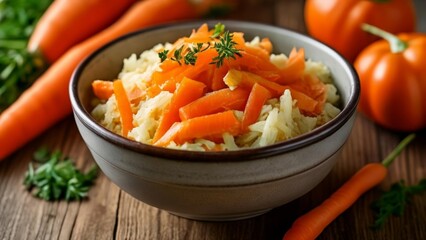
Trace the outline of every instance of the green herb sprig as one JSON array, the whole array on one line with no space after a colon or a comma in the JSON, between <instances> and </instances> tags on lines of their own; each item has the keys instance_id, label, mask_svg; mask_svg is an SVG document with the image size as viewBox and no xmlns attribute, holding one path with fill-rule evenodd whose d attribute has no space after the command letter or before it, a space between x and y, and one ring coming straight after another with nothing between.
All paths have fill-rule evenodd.
<instances>
[{"instance_id":1,"label":"green herb sprig","mask_svg":"<svg viewBox=\"0 0 426 240\"><path fill-rule=\"evenodd\" d=\"M55 151L51 153L43 147L34 153L34 160L39 163L36 169L30 162L28 170L25 174L24 185L26 186L27 190L33 192L36 197L41 198L48 201L64 199L68 201L86 198L90 187L93 183L97 176L98 170L97 166L95 165L86 173L80 172L74 165L71 159L63 157L61 152Z\"/></svg>"},{"instance_id":2,"label":"green herb sprig","mask_svg":"<svg viewBox=\"0 0 426 240\"><path fill-rule=\"evenodd\" d=\"M184 64L189 65L195 65L197 60L198 53L202 52L212 47L216 49L218 53L217 57L213 58L210 64L214 64L218 67L222 66L225 59L236 59L236 56L242 57L239 49L235 48L236 42L232 41L233 34L228 31L225 31L225 25L219 23L215 25L213 33L211 37L212 40L220 40L212 46L211 43L200 43L189 45L187 49L184 50L184 45L175 50L170 60L178 62L181 66L184 62ZM168 58L169 50L164 50L158 53L159 57L162 63Z\"/></svg>"},{"instance_id":3,"label":"green herb sprig","mask_svg":"<svg viewBox=\"0 0 426 240\"><path fill-rule=\"evenodd\" d=\"M214 58L211 64L215 64L218 68L222 66L225 59L236 59L236 56L242 57L242 56L239 50L235 48L236 42L232 41L233 34L228 31L224 31L226 32L220 37L220 41L216 43L215 43L214 47L217 51L218 52L218 56Z\"/></svg>"},{"instance_id":4,"label":"green herb sprig","mask_svg":"<svg viewBox=\"0 0 426 240\"><path fill-rule=\"evenodd\" d=\"M392 185L389 191L383 193L383 195L377 200L373 202L371 206L375 213L375 220L372 226L373 229L377 229L381 228L389 217L393 215L396 216L401 216L405 209L407 204L409 204L413 196L414 195L419 194L426 191L426 179L423 179L416 185L409 186L405 185L404 181L400 181Z\"/></svg>"}]
</instances>

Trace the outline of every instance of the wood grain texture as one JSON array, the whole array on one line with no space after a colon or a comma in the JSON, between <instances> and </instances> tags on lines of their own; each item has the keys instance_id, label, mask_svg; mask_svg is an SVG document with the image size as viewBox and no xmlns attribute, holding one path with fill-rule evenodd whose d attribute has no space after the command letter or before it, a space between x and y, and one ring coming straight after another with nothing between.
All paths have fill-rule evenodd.
<instances>
[{"instance_id":1,"label":"wood grain texture","mask_svg":"<svg viewBox=\"0 0 426 240\"><path fill-rule=\"evenodd\" d=\"M33 152L41 146L46 146L51 149L58 149L75 160L78 167L86 170L95 163L79 134L71 116L50 129L41 136L25 146L0 164L0 239L142 239L179 240L194 239L198 240L263 239L281 239L283 235L297 217L320 203L366 163L379 161L406 135L381 128L362 116L358 115L352 132L343 150L341 157L331 172L319 185L306 195L290 203L275 209L265 214L251 219L228 222L205 222L189 220L178 217L138 201L120 189L101 174L89 194L89 199L81 202L46 202L35 198L25 190L22 182ZM404 239L417 240L426 239L426 194L415 196L402 217L391 217L382 230L374 231L368 227L374 222L370 207L371 202L379 197L382 191L388 189L391 183L404 179L408 184L414 184L426 176L426 132L420 131L416 139L390 167L388 176L380 186L369 191L329 226L325 230L318 239L350 240L367 239L375 240ZM272 24L305 33L303 17L303 1L293 0L271 1L249 0L230 18Z\"/></svg>"}]
</instances>

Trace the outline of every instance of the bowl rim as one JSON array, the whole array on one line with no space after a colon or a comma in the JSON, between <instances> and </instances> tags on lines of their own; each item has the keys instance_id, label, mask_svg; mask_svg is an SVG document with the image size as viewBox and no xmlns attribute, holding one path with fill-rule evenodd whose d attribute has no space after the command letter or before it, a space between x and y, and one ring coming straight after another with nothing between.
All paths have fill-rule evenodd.
<instances>
[{"instance_id":1,"label":"bowl rim","mask_svg":"<svg viewBox=\"0 0 426 240\"><path fill-rule=\"evenodd\" d=\"M232 20L192 20L190 21L180 21L171 23L161 24L131 32L115 39L109 42L96 50L82 60L73 72L69 86L69 93L74 116L78 118L84 126L88 128L91 132L111 143L138 153L160 158L173 160L197 162L235 162L260 159L294 151L303 147L322 140L331 135L341 128L352 116L356 111L360 93L360 82L357 73L351 64L340 54L332 48L325 44L303 33L297 32L283 27L248 21ZM328 52L336 58L351 76L353 80L351 84L353 89L350 93L346 107L333 119L309 132L284 141L262 147L252 148L246 148L238 150L205 152L174 149L150 145L128 139L107 129L96 122L90 114L84 107L78 96L78 80L84 69L95 57L111 46L121 41L141 34L145 34L155 30L170 29L187 25L192 27L206 23L210 26L220 22L227 26L231 25L235 27L240 24L257 28L268 28L289 34L293 34L300 38L312 43Z\"/></svg>"}]
</instances>

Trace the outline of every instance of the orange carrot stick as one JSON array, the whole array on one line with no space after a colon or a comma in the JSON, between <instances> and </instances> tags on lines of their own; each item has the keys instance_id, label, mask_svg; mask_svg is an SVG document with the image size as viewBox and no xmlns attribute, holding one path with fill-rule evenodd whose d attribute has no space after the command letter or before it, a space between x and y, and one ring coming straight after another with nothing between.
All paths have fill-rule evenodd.
<instances>
[{"instance_id":1,"label":"orange carrot stick","mask_svg":"<svg viewBox=\"0 0 426 240\"><path fill-rule=\"evenodd\" d=\"M106 100L110 98L114 92L113 87L113 83L112 81L96 80L92 82L92 88L94 95L98 98L102 100Z\"/></svg>"},{"instance_id":2,"label":"orange carrot stick","mask_svg":"<svg viewBox=\"0 0 426 240\"><path fill-rule=\"evenodd\" d=\"M127 137L128 132L133 128L133 115L130 103L123 85L122 80L118 79L113 82L113 88L116 99L117 104L121 119L122 133L123 136Z\"/></svg>"},{"instance_id":3,"label":"orange carrot stick","mask_svg":"<svg viewBox=\"0 0 426 240\"><path fill-rule=\"evenodd\" d=\"M298 80L303 76L305 67L305 58L304 49L300 48L298 52L294 47L290 53L289 58L289 59L287 63L283 69L280 69L281 78L277 80L277 82L283 84L287 84L292 83Z\"/></svg>"},{"instance_id":4,"label":"orange carrot stick","mask_svg":"<svg viewBox=\"0 0 426 240\"><path fill-rule=\"evenodd\" d=\"M369 163L362 168L334 193L320 205L297 219L283 237L283 240L313 240L320 235L323 230L336 218L347 209L363 194L367 191L381 182L386 176L388 171L387 168L405 147L407 145L415 138L415 134L409 134L381 163Z\"/></svg>"},{"instance_id":5,"label":"orange carrot stick","mask_svg":"<svg viewBox=\"0 0 426 240\"><path fill-rule=\"evenodd\" d=\"M113 0L55 0L49 7L38 22L29 40L28 47L30 52L39 52L49 64L55 61L70 48L76 44L97 33L111 24L121 16L136 0L121 0L119 1Z\"/></svg>"},{"instance_id":6,"label":"orange carrot stick","mask_svg":"<svg viewBox=\"0 0 426 240\"><path fill-rule=\"evenodd\" d=\"M230 90L229 88L225 88L217 91L211 92L204 96L184 106L179 109L179 114L181 121L186 120L192 118L215 113L226 110L239 110L244 107L249 95L249 91L241 88L238 88L234 90Z\"/></svg>"},{"instance_id":7,"label":"orange carrot stick","mask_svg":"<svg viewBox=\"0 0 426 240\"><path fill-rule=\"evenodd\" d=\"M184 77L179 86L174 93L171 100L169 105L164 111L159 126L156 131L153 140L154 142L163 136L166 131L176 122L180 122L179 113L179 109L182 107L199 98L203 95L205 87L206 87L203 83L196 81L186 77Z\"/></svg>"},{"instance_id":8,"label":"orange carrot stick","mask_svg":"<svg viewBox=\"0 0 426 240\"><path fill-rule=\"evenodd\" d=\"M209 136L213 136L222 134L227 132L233 135L238 134L241 126L240 121L237 119L232 110L227 111L209 115L206 115L190 119L177 123L170 128L169 131L164 134L165 135L153 144L156 146L167 146L172 140L178 144L182 144L188 141L199 138L206 138Z\"/></svg>"},{"instance_id":9,"label":"orange carrot stick","mask_svg":"<svg viewBox=\"0 0 426 240\"><path fill-rule=\"evenodd\" d=\"M110 41L122 35L144 27L179 19L190 19L197 16L194 12L192 7L187 0L145 0L136 3L116 22L106 29L72 48L53 64L49 68L33 85L22 94L20 98L0 115L0 159L3 159L16 150L71 113L71 106L68 91L69 80L76 66L87 56L95 50Z\"/></svg>"},{"instance_id":10,"label":"orange carrot stick","mask_svg":"<svg viewBox=\"0 0 426 240\"><path fill-rule=\"evenodd\" d=\"M255 83L252 89L248 98L247 103L245 107L242 122L242 131L246 131L249 125L250 125L256 122L259 117L260 114L263 106L267 100L271 98L271 92L257 83Z\"/></svg>"},{"instance_id":11,"label":"orange carrot stick","mask_svg":"<svg viewBox=\"0 0 426 240\"><path fill-rule=\"evenodd\" d=\"M273 97L279 97L283 94L286 89L290 89L291 91L292 98L297 100L297 105L299 108L307 113L311 113L315 115L315 111L317 107L318 103L315 99L295 89L290 86L284 86L272 81L270 81L258 75L249 72L243 71L239 71L234 69L230 69L228 73L224 80L227 85L232 86L239 86L251 89L256 82L270 91Z\"/></svg>"}]
</instances>

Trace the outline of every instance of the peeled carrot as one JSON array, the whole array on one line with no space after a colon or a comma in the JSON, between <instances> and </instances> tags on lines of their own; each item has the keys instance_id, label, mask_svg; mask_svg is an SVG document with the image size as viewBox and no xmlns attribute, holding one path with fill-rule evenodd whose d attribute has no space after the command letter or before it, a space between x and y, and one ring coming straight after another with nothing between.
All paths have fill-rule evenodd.
<instances>
[{"instance_id":1,"label":"peeled carrot","mask_svg":"<svg viewBox=\"0 0 426 240\"><path fill-rule=\"evenodd\" d=\"M123 85L122 80L118 79L113 82L113 89L121 119L122 133L123 136L127 137L128 132L133 128L133 115L129 99Z\"/></svg>"},{"instance_id":2,"label":"peeled carrot","mask_svg":"<svg viewBox=\"0 0 426 240\"><path fill-rule=\"evenodd\" d=\"M305 58L304 49L300 48L298 52L294 47L290 53L289 58L287 63L283 69L280 69L280 72L281 78L276 81L282 84L287 84L292 83L298 80L303 76L305 67Z\"/></svg>"},{"instance_id":3,"label":"peeled carrot","mask_svg":"<svg viewBox=\"0 0 426 240\"><path fill-rule=\"evenodd\" d=\"M198 138L206 138L210 136L213 136L227 132L233 135L238 134L240 129L240 121L236 117L233 111L229 109L229 111L222 112L214 114L206 115L189 119L175 124L162 137L153 144L156 146L167 146L172 140L178 144L182 144L185 142Z\"/></svg>"},{"instance_id":4,"label":"peeled carrot","mask_svg":"<svg viewBox=\"0 0 426 240\"><path fill-rule=\"evenodd\" d=\"M242 88L238 88L234 90L230 90L229 88L225 88L217 91L211 92L204 96L184 106L179 109L179 114L181 121L186 120L192 118L215 113L222 111L229 110L241 110L245 105L247 101L250 92Z\"/></svg>"},{"instance_id":5,"label":"peeled carrot","mask_svg":"<svg viewBox=\"0 0 426 240\"><path fill-rule=\"evenodd\" d=\"M53 63L70 48L76 44L97 33L111 24L121 16L137 0L122 0L118 1L114 0L54 0L37 24L29 40L28 46L29 52L39 52L48 63Z\"/></svg>"},{"instance_id":6,"label":"peeled carrot","mask_svg":"<svg viewBox=\"0 0 426 240\"><path fill-rule=\"evenodd\" d=\"M113 83L112 81L96 80L92 82L92 88L94 95L98 98L102 100L106 100L110 98L113 95L114 91L113 87Z\"/></svg>"},{"instance_id":7,"label":"peeled carrot","mask_svg":"<svg viewBox=\"0 0 426 240\"><path fill-rule=\"evenodd\" d=\"M396 148L380 163L369 163L362 168L334 193L320 205L298 218L284 236L282 240L313 240L318 237L325 228L336 218L347 209L363 194L367 191L381 182L386 176L388 171L387 168L406 146L415 138L415 134L410 134L400 142Z\"/></svg>"},{"instance_id":8,"label":"peeled carrot","mask_svg":"<svg viewBox=\"0 0 426 240\"><path fill-rule=\"evenodd\" d=\"M0 159L3 159L16 150L71 113L71 107L68 90L69 80L74 70L81 61L92 52L108 42L122 35L138 29L156 24L182 19L191 19L197 16L194 12L191 4L185 0L145 0L136 3L117 21L108 28L75 46L68 51L59 59L41 76L36 81L33 85L22 94L20 98L16 101L0 115Z\"/></svg>"},{"instance_id":9,"label":"peeled carrot","mask_svg":"<svg viewBox=\"0 0 426 240\"><path fill-rule=\"evenodd\" d=\"M196 81L186 77L180 82L179 86L174 93L170 102L167 108L165 109L153 139L154 142L162 137L167 130L176 122L180 121L179 114L179 109L184 106L193 101L199 98L203 95L205 87L206 87L203 83Z\"/></svg>"},{"instance_id":10,"label":"peeled carrot","mask_svg":"<svg viewBox=\"0 0 426 240\"><path fill-rule=\"evenodd\" d=\"M252 89L248 98L247 103L245 107L242 122L242 131L246 131L248 128L248 126L256 122L259 117L260 114L263 106L267 100L271 98L271 92L257 83L256 82L252 88Z\"/></svg>"},{"instance_id":11,"label":"peeled carrot","mask_svg":"<svg viewBox=\"0 0 426 240\"><path fill-rule=\"evenodd\" d=\"M290 89L291 91L292 98L297 100L297 107L303 111L307 113L312 113L312 115L315 115L315 111L319 102L302 92L299 91L289 86L281 85L275 82L266 79L258 75L248 72L244 71L240 71L233 69L228 71L227 75L224 80L228 86L239 86L251 89L256 82L270 91L273 97L279 97L283 94L286 89Z\"/></svg>"}]
</instances>

